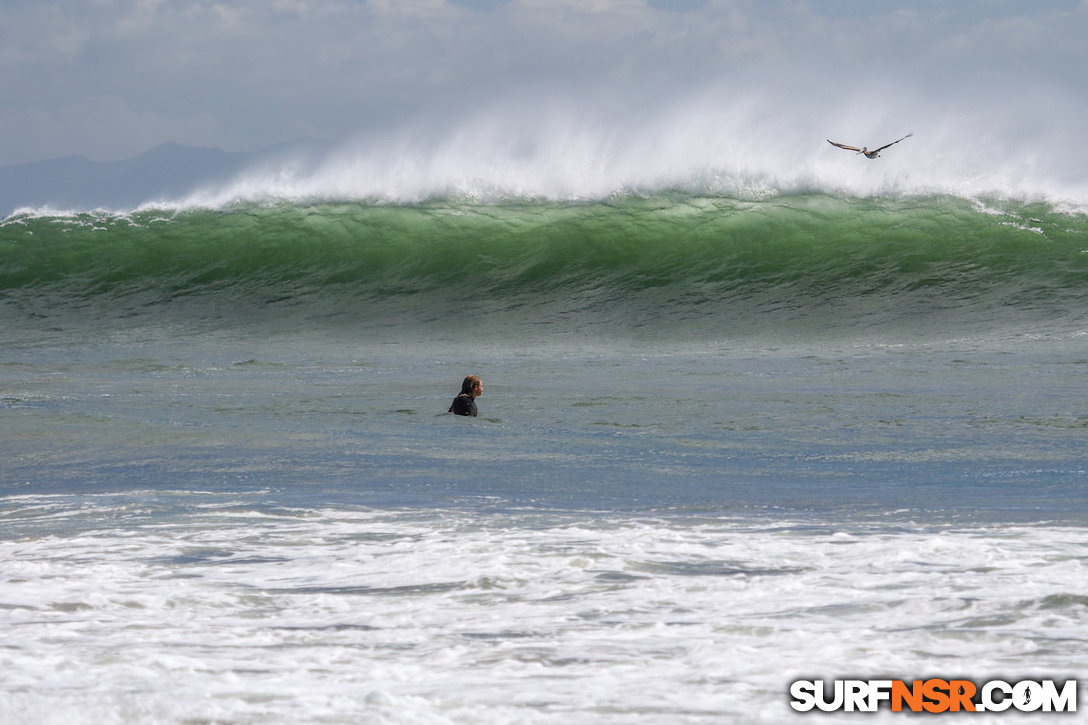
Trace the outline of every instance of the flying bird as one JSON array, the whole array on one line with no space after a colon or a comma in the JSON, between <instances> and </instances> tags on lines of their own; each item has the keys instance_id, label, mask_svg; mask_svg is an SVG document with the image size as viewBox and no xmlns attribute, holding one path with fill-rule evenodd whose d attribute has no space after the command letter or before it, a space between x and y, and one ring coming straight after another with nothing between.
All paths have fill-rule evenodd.
<instances>
[{"instance_id":1,"label":"flying bird","mask_svg":"<svg viewBox=\"0 0 1088 725\"><path fill-rule=\"evenodd\" d=\"M860 148L835 142L828 140L833 146L863 154L869 159L873 159L879 157L879 152L909 137L913 136L913 133L908 133L906 136L871 151L864 147Z\"/></svg>"}]
</instances>

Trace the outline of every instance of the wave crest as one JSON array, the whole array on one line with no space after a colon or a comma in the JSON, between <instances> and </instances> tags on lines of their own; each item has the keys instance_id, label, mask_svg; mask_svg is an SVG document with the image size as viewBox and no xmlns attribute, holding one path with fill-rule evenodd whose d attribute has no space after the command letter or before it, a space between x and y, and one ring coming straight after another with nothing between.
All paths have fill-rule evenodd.
<instances>
[{"instance_id":1,"label":"wave crest","mask_svg":"<svg viewBox=\"0 0 1088 725\"><path fill-rule=\"evenodd\" d=\"M753 333L808 334L814 330L869 331L940 326L963 331L988 326L1085 330L1083 300L1088 282L1088 216L1064 214L1045 204L974 203L950 197L862 199L807 193L755 200L673 193L589 202L516 202L485 204L448 200L406 205L349 203L243 205L230 209L11 217L0 228L0 307L7 317L39 326L43 318L77 312L93 320L198 319L232 325L244 320L287 321L304 326L342 324L411 333L470 320L486 321L487 334L536 334L540 331L716 336Z\"/></svg>"},{"instance_id":2,"label":"wave crest","mask_svg":"<svg viewBox=\"0 0 1088 725\"><path fill-rule=\"evenodd\" d=\"M894 120L890 111L874 108L839 124L828 115L809 118L787 113L757 94L738 99L709 94L673 105L622 112L605 104L591 109L554 99L492 106L447 124L418 122L393 133L363 135L316 163L288 163L254 168L224 184L203 188L174 205L219 208L239 202L341 200L372 200L406 204L444 198L489 201L516 199L560 201L607 199L617 194L653 195L668 190L736 198L763 198L771 195L822 192L846 196L928 195L1043 200L1088 210L1088 184L1073 161L1057 154L1045 158L1025 149L1009 131L984 125L967 140L957 130L916 118ZM872 161L828 145L827 137L872 147L913 130L914 137Z\"/></svg>"}]
</instances>

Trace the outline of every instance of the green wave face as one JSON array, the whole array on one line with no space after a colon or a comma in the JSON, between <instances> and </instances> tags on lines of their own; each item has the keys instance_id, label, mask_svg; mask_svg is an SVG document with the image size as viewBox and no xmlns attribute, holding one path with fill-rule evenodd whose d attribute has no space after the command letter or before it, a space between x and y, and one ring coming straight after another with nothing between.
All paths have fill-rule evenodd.
<instances>
[{"instance_id":1,"label":"green wave face","mask_svg":"<svg viewBox=\"0 0 1088 725\"><path fill-rule=\"evenodd\" d=\"M585 203L525 202L482 204L441 201L412 205L349 203L254 206L234 209L10 217L0 228L0 299L4 316L14 320L80 314L97 321L201 318L208 325L278 320L295 324L398 328L407 333L413 325L486 324L493 334L513 334L526 328L630 334L703 336L790 327L817 330L877 330L892 325L919 327L939 321L948 328L1011 324L1083 325L1088 294L1088 218L1039 204L1007 202L985 204L951 197L863 199L809 194L754 200L663 195Z\"/></svg>"}]
</instances>

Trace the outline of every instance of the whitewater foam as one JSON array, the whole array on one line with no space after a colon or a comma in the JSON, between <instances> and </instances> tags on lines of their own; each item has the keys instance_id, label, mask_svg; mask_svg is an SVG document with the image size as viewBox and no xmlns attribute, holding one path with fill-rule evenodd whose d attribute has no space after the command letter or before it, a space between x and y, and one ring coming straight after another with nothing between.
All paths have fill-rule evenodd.
<instances>
[{"instance_id":1,"label":"whitewater foam","mask_svg":"<svg viewBox=\"0 0 1088 725\"><path fill-rule=\"evenodd\" d=\"M0 542L8 566L2 613L9 635L0 708L34 722L151 721L194 719L331 720L466 723L533 722L655 723L776 722L785 717L787 683L800 677L890 673L907 678L933 674L934 661L971 662L971 677L1068 673L1082 666L1083 599L1069 588L1070 573L1084 566L1080 530L1039 527L936 529L918 525L829 527L822 522L531 514L493 515L452 511L261 510L251 502L178 492L167 506L193 504L177 512L129 509L125 497L92 497L92 508L77 512L68 498L21 499L30 511L7 519L48 529L50 515L67 514L76 526L60 535Z\"/></svg>"}]
</instances>

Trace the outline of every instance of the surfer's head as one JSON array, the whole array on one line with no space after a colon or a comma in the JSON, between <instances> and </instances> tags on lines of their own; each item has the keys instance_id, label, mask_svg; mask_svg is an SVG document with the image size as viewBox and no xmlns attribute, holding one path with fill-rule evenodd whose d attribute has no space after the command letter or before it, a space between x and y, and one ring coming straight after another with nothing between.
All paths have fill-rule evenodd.
<instances>
[{"instance_id":1,"label":"surfer's head","mask_svg":"<svg viewBox=\"0 0 1088 725\"><path fill-rule=\"evenodd\" d=\"M461 394L470 396L471 397L476 397L482 394L483 388L482 381L480 377L476 375L469 375L464 380L462 385Z\"/></svg>"}]
</instances>

